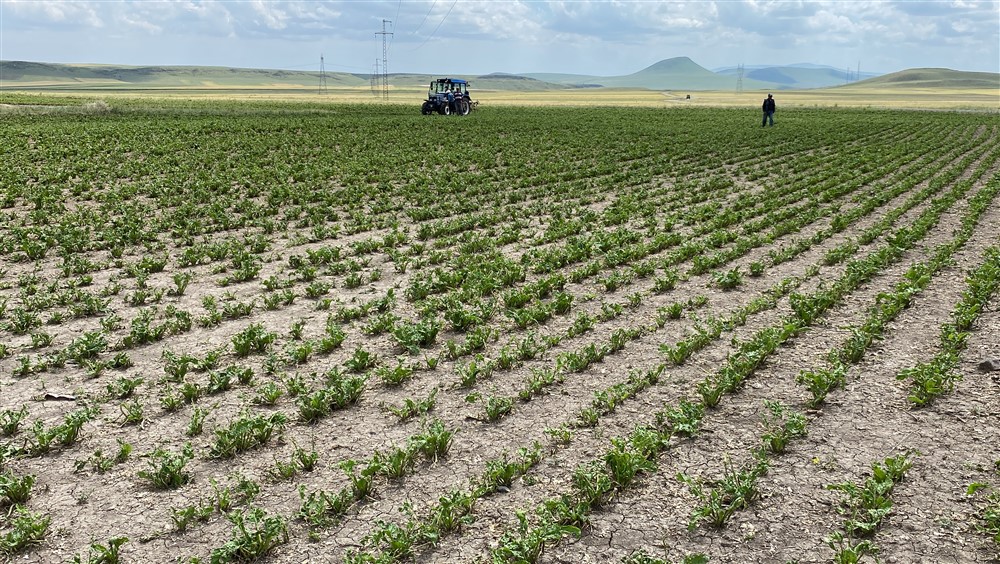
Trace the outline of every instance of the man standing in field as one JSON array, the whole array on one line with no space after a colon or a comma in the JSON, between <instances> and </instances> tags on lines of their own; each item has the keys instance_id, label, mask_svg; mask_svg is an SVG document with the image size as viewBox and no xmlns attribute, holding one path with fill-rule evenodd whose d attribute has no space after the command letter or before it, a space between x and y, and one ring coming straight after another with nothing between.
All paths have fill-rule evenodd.
<instances>
[{"instance_id":1,"label":"man standing in field","mask_svg":"<svg viewBox=\"0 0 1000 564\"><path fill-rule=\"evenodd\" d=\"M771 94L769 93L763 103L762 108L763 112L762 127L770 121L770 126L773 126L773 115L776 109L775 102Z\"/></svg>"}]
</instances>

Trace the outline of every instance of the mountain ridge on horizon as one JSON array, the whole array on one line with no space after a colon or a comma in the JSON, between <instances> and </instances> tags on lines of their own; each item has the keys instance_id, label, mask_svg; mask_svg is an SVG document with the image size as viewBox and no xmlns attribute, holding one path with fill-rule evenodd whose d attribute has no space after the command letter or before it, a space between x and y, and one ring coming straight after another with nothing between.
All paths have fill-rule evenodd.
<instances>
[{"instance_id":1,"label":"mountain ridge on horizon","mask_svg":"<svg viewBox=\"0 0 1000 564\"><path fill-rule=\"evenodd\" d=\"M319 71L266 69L182 65L165 66L161 65L131 66L127 65L47 63L23 61L0 61L0 90L52 88L180 88L203 87L272 88L315 88L321 76ZM652 90L731 90L737 87L738 78L734 67L726 67L712 71L699 65L686 55L660 60L634 73L612 76L560 73L516 73L496 72L483 75L405 73L389 73L391 78L401 82L399 86L425 86L430 79L443 76L474 76L479 89L510 90L535 90L581 88L640 88ZM860 83L851 79L848 71L811 63L799 63L795 65L777 66L756 65L744 66L742 88L746 90L789 90L823 88ZM1000 88L1000 73L987 73L946 69L907 69L889 74L862 73L860 84L891 76L880 84L898 86L918 82L925 86L953 84L974 88ZM329 86L355 88L367 86L372 78L371 74L336 72L327 72L322 74Z\"/></svg>"},{"instance_id":2,"label":"mountain ridge on horizon","mask_svg":"<svg viewBox=\"0 0 1000 564\"><path fill-rule=\"evenodd\" d=\"M811 63L798 63L790 65L744 65L743 90L791 90L825 88L862 83L882 77L897 77L885 84L903 85L918 73L933 72L938 76L929 83L926 77L915 81L927 86L944 86L952 84L961 87L984 88L1000 88L1000 73L988 73L940 68L923 68L905 69L891 73L862 72L859 77L849 70ZM737 67L725 67L721 69L711 70L702 67L687 56L679 56L658 61L632 74L611 77L577 74L543 73L522 73L523 76L570 86L576 85L622 87L644 87L653 89L688 90L728 90L737 86ZM665 88L660 87L663 80L648 80L658 73L661 77L683 75L687 80L673 81ZM687 73L679 73L678 69L687 69ZM693 80L691 76L698 76L701 80Z\"/></svg>"}]
</instances>

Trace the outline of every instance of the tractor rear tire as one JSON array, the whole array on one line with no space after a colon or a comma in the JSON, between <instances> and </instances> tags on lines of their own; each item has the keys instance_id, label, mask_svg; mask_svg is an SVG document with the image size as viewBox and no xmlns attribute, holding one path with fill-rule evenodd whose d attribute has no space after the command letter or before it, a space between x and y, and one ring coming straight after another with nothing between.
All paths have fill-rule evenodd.
<instances>
[{"instance_id":1,"label":"tractor rear tire","mask_svg":"<svg viewBox=\"0 0 1000 564\"><path fill-rule=\"evenodd\" d=\"M458 104L457 113L462 116L467 116L470 112L470 106L467 100L461 100Z\"/></svg>"}]
</instances>

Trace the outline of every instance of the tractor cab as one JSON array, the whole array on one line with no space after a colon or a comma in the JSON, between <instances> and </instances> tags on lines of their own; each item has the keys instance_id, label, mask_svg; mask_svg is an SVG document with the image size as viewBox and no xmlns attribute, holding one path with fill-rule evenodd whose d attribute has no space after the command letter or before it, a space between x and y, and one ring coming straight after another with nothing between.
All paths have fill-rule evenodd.
<instances>
[{"instance_id":1,"label":"tractor cab","mask_svg":"<svg viewBox=\"0 0 1000 564\"><path fill-rule=\"evenodd\" d=\"M429 87L427 100L423 102L421 110L424 115L429 115L435 112L442 115L467 115L476 107L477 102L471 100L467 80L444 78L431 81Z\"/></svg>"}]
</instances>

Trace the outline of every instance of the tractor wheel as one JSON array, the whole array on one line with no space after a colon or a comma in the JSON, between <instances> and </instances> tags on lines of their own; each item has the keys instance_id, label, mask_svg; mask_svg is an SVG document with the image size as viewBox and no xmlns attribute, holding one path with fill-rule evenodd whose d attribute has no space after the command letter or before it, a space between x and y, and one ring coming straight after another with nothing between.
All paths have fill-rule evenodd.
<instances>
[{"instance_id":1,"label":"tractor wheel","mask_svg":"<svg viewBox=\"0 0 1000 564\"><path fill-rule=\"evenodd\" d=\"M439 108L439 114L444 115L451 115L451 108L449 104L447 103L443 103Z\"/></svg>"},{"instance_id":2,"label":"tractor wheel","mask_svg":"<svg viewBox=\"0 0 1000 564\"><path fill-rule=\"evenodd\" d=\"M433 111L431 104L429 102L425 101L422 105L421 109L421 113L424 115L430 115Z\"/></svg>"},{"instance_id":3,"label":"tractor wheel","mask_svg":"<svg viewBox=\"0 0 1000 564\"><path fill-rule=\"evenodd\" d=\"M458 105L457 113L462 116L467 116L471 111L469 103L465 100L461 100Z\"/></svg>"}]
</instances>

